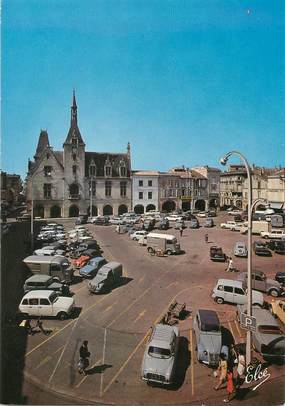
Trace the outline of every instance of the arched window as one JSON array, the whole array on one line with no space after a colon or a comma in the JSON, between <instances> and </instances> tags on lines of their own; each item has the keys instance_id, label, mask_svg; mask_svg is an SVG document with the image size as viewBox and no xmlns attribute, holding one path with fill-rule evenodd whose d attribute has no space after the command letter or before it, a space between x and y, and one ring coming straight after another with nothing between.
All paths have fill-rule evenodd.
<instances>
[{"instance_id":1,"label":"arched window","mask_svg":"<svg viewBox=\"0 0 285 406\"><path fill-rule=\"evenodd\" d=\"M73 198L78 198L79 196L79 188L77 184L75 183L74 183L70 185L69 190L71 200Z\"/></svg>"},{"instance_id":2,"label":"arched window","mask_svg":"<svg viewBox=\"0 0 285 406\"><path fill-rule=\"evenodd\" d=\"M94 164L90 164L89 169L89 176L96 176L96 165Z\"/></svg>"}]
</instances>

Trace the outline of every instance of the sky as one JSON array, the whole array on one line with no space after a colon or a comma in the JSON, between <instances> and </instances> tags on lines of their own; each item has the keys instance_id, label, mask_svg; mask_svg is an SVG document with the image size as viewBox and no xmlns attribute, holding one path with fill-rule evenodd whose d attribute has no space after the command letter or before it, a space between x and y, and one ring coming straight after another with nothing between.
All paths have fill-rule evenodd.
<instances>
[{"instance_id":1,"label":"sky","mask_svg":"<svg viewBox=\"0 0 285 406\"><path fill-rule=\"evenodd\" d=\"M88 151L125 152L128 140L131 145L132 169L151 169L165 171L175 166L190 167L204 165L219 167L219 157L231 150L237 150L244 154L251 164L263 166L285 166L285 0L36 0L2 0L1 20L1 170L26 176L28 159L33 159L41 128L48 131L50 143L56 151L61 149L69 128L72 92L75 88L78 110L78 124Z\"/></svg>"}]
</instances>

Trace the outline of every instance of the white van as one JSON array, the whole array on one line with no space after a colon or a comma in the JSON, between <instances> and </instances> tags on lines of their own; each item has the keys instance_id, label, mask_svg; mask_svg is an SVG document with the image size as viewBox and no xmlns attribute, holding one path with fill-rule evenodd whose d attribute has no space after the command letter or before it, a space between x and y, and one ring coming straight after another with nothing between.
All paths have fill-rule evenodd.
<instances>
[{"instance_id":1,"label":"white van","mask_svg":"<svg viewBox=\"0 0 285 406\"><path fill-rule=\"evenodd\" d=\"M212 298L219 304L226 302L236 304L247 304L247 292L243 287L241 281L226 279L219 279L216 285L213 290L212 294ZM255 305L263 306L264 302L263 294L255 290L252 290L252 304Z\"/></svg>"},{"instance_id":2,"label":"white van","mask_svg":"<svg viewBox=\"0 0 285 406\"><path fill-rule=\"evenodd\" d=\"M173 235L158 233L149 233L147 236L147 250L151 253L156 251L157 250L161 250L167 253L168 255L181 253L180 252L180 245L181 244L177 243L177 238Z\"/></svg>"},{"instance_id":3,"label":"white van","mask_svg":"<svg viewBox=\"0 0 285 406\"><path fill-rule=\"evenodd\" d=\"M47 317L49 316L56 317L62 320L66 319L73 312L74 306L74 298L70 297L66 297L60 296L55 292L51 290L32 290L23 297L19 306L19 311L25 316Z\"/></svg>"},{"instance_id":4,"label":"white van","mask_svg":"<svg viewBox=\"0 0 285 406\"><path fill-rule=\"evenodd\" d=\"M265 221L252 221L252 234L256 234L261 235L259 234L263 231L268 232L270 227L270 226L269 222ZM248 224L249 223L245 222L244 223L240 229L240 233L243 234L247 234L248 230Z\"/></svg>"}]
</instances>

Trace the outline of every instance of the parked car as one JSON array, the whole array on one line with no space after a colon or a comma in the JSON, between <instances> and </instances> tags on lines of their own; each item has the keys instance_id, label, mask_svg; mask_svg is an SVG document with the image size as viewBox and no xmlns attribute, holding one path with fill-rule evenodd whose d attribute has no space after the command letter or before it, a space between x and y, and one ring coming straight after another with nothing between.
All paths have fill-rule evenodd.
<instances>
[{"instance_id":1,"label":"parked car","mask_svg":"<svg viewBox=\"0 0 285 406\"><path fill-rule=\"evenodd\" d=\"M175 380L175 369L178 355L179 341L179 332L177 327L164 324L156 324L153 329L150 337L147 343L143 357L141 369L141 378L148 383L171 385Z\"/></svg>"},{"instance_id":2,"label":"parked car","mask_svg":"<svg viewBox=\"0 0 285 406\"><path fill-rule=\"evenodd\" d=\"M197 213L197 217L199 217L204 218L208 216L208 212L204 211L199 212Z\"/></svg>"},{"instance_id":3,"label":"parked car","mask_svg":"<svg viewBox=\"0 0 285 406\"><path fill-rule=\"evenodd\" d=\"M130 238L133 240L138 241L139 237L143 235L143 236L148 234L148 232L144 230L139 230L141 231L135 231L134 233L130 234Z\"/></svg>"},{"instance_id":4,"label":"parked car","mask_svg":"<svg viewBox=\"0 0 285 406\"><path fill-rule=\"evenodd\" d=\"M236 215L241 215L242 211L238 209L232 209L227 211L229 215L235 216Z\"/></svg>"},{"instance_id":5,"label":"parked car","mask_svg":"<svg viewBox=\"0 0 285 406\"><path fill-rule=\"evenodd\" d=\"M82 214L75 220L75 224L78 225L83 224L87 224L88 216L87 214Z\"/></svg>"},{"instance_id":6,"label":"parked car","mask_svg":"<svg viewBox=\"0 0 285 406\"><path fill-rule=\"evenodd\" d=\"M238 224L234 221L228 221L225 223L221 223L220 226L221 228L235 230L235 228L237 225Z\"/></svg>"},{"instance_id":7,"label":"parked car","mask_svg":"<svg viewBox=\"0 0 285 406\"><path fill-rule=\"evenodd\" d=\"M190 221L189 228L194 229L200 228L199 227L199 222L196 218L192 218Z\"/></svg>"},{"instance_id":8,"label":"parked car","mask_svg":"<svg viewBox=\"0 0 285 406\"><path fill-rule=\"evenodd\" d=\"M72 260L73 265L77 268L81 268L85 265L86 265L89 260L93 257L100 255L100 254L97 250L89 249L85 251L77 258Z\"/></svg>"},{"instance_id":9,"label":"parked car","mask_svg":"<svg viewBox=\"0 0 285 406\"><path fill-rule=\"evenodd\" d=\"M205 220L204 227L209 228L213 227L214 226L214 222L212 218L206 218Z\"/></svg>"},{"instance_id":10,"label":"parked car","mask_svg":"<svg viewBox=\"0 0 285 406\"><path fill-rule=\"evenodd\" d=\"M203 310L199 309L196 313L193 322L193 328L196 339L197 351L197 358L199 362L202 362L210 366L217 366L219 362L219 357L221 352L228 356L228 346L222 346L222 337L220 321L216 312L212 310Z\"/></svg>"},{"instance_id":11,"label":"parked car","mask_svg":"<svg viewBox=\"0 0 285 406\"><path fill-rule=\"evenodd\" d=\"M176 214L173 214L165 216L165 220L166 219L170 222L180 221L183 220L182 216Z\"/></svg>"},{"instance_id":12,"label":"parked car","mask_svg":"<svg viewBox=\"0 0 285 406\"><path fill-rule=\"evenodd\" d=\"M88 288L91 293L101 293L109 291L113 287L119 284L123 275L123 271L122 264L115 262L109 262L101 267L98 271L96 275L88 284Z\"/></svg>"},{"instance_id":13,"label":"parked car","mask_svg":"<svg viewBox=\"0 0 285 406\"><path fill-rule=\"evenodd\" d=\"M32 290L24 295L21 301L19 306L19 310L23 317L33 316L40 317L44 317L51 316L56 317L62 320L66 319L72 314L74 307L74 298L70 297L66 297L60 296L55 292L51 290Z\"/></svg>"},{"instance_id":14,"label":"parked car","mask_svg":"<svg viewBox=\"0 0 285 406\"><path fill-rule=\"evenodd\" d=\"M235 243L234 251L234 255L237 257L247 257L248 255L248 251L245 243L240 241Z\"/></svg>"},{"instance_id":15,"label":"parked car","mask_svg":"<svg viewBox=\"0 0 285 406\"><path fill-rule=\"evenodd\" d=\"M254 241L253 245L253 249L256 255L263 256L272 256L272 254L270 250L267 246L263 241L257 240L259 241Z\"/></svg>"},{"instance_id":16,"label":"parked car","mask_svg":"<svg viewBox=\"0 0 285 406\"><path fill-rule=\"evenodd\" d=\"M281 284L275 280L268 278L267 277L264 272L256 270L255 270L253 271L252 272L252 289L258 290L262 292L264 292L274 297L276 297L280 295L284 292L284 290ZM241 281L243 283L243 287L246 288L247 286L247 274L248 273L244 272L240 274L239 274L237 279Z\"/></svg>"},{"instance_id":17,"label":"parked car","mask_svg":"<svg viewBox=\"0 0 285 406\"><path fill-rule=\"evenodd\" d=\"M284 334L280 328L279 324L268 310L253 306L252 311L252 316L256 318L256 330L252 332L252 344L255 350L261 354L265 360L270 361L274 361L285 360L285 338ZM241 313L247 313L246 306L238 306L237 311L237 318L241 321Z\"/></svg>"},{"instance_id":18,"label":"parked car","mask_svg":"<svg viewBox=\"0 0 285 406\"><path fill-rule=\"evenodd\" d=\"M285 254L285 241L275 240L270 240L270 241L266 243L266 244L268 248L276 253L281 254Z\"/></svg>"},{"instance_id":19,"label":"parked car","mask_svg":"<svg viewBox=\"0 0 285 406\"><path fill-rule=\"evenodd\" d=\"M242 282L237 280L223 279L219 279L216 285L213 290L212 294L212 298L219 304L226 302L236 304L245 304L247 301L247 296L246 291L242 284ZM264 302L263 295L262 293L252 289L252 301L253 305L263 306Z\"/></svg>"},{"instance_id":20,"label":"parked car","mask_svg":"<svg viewBox=\"0 0 285 406\"><path fill-rule=\"evenodd\" d=\"M26 293L32 290L51 290L65 295L69 293L69 286L48 275L37 274L32 276L27 279L26 280L23 287L24 292Z\"/></svg>"},{"instance_id":21,"label":"parked car","mask_svg":"<svg viewBox=\"0 0 285 406\"><path fill-rule=\"evenodd\" d=\"M80 275L85 278L91 278L95 277L98 271L101 267L107 263L106 259L102 257L98 256L98 257L91 258L86 264L86 265L81 268L79 272Z\"/></svg>"},{"instance_id":22,"label":"parked car","mask_svg":"<svg viewBox=\"0 0 285 406\"><path fill-rule=\"evenodd\" d=\"M221 247L215 246L211 246L210 249L210 259L213 261L225 262L226 260L226 255L223 251Z\"/></svg>"},{"instance_id":23,"label":"parked car","mask_svg":"<svg viewBox=\"0 0 285 406\"><path fill-rule=\"evenodd\" d=\"M234 217L234 221L237 222L242 222L243 220L242 216L240 215L242 214L236 214Z\"/></svg>"},{"instance_id":24,"label":"parked car","mask_svg":"<svg viewBox=\"0 0 285 406\"><path fill-rule=\"evenodd\" d=\"M125 224L125 221L120 217L112 217L112 219L111 217L109 221L110 223L111 224L116 225L120 225Z\"/></svg>"},{"instance_id":25,"label":"parked car","mask_svg":"<svg viewBox=\"0 0 285 406\"><path fill-rule=\"evenodd\" d=\"M275 276L275 280L279 282L284 286L285 286L285 272L280 271L276 273Z\"/></svg>"},{"instance_id":26,"label":"parked car","mask_svg":"<svg viewBox=\"0 0 285 406\"><path fill-rule=\"evenodd\" d=\"M109 218L106 216L97 216L96 218L92 218L91 221L94 225L101 225L105 226L109 224Z\"/></svg>"},{"instance_id":27,"label":"parked car","mask_svg":"<svg viewBox=\"0 0 285 406\"><path fill-rule=\"evenodd\" d=\"M164 219L160 220L158 224L158 228L161 230L168 230L169 228L169 222L165 217Z\"/></svg>"},{"instance_id":28,"label":"parked car","mask_svg":"<svg viewBox=\"0 0 285 406\"><path fill-rule=\"evenodd\" d=\"M186 228L186 226L184 220L180 220L182 221L177 221L175 222L174 229L178 230L182 228L182 229Z\"/></svg>"},{"instance_id":29,"label":"parked car","mask_svg":"<svg viewBox=\"0 0 285 406\"><path fill-rule=\"evenodd\" d=\"M269 239L285 239L285 232L284 230L274 229L275 230L267 231L261 231L260 234L262 238Z\"/></svg>"},{"instance_id":30,"label":"parked car","mask_svg":"<svg viewBox=\"0 0 285 406\"><path fill-rule=\"evenodd\" d=\"M153 218L148 219L144 220L143 225L144 230L149 232L153 230L155 225L155 219Z\"/></svg>"},{"instance_id":31,"label":"parked car","mask_svg":"<svg viewBox=\"0 0 285 406\"><path fill-rule=\"evenodd\" d=\"M16 219L16 221L31 221L31 215L27 213L23 213L25 214L19 215Z\"/></svg>"},{"instance_id":32,"label":"parked car","mask_svg":"<svg viewBox=\"0 0 285 406\"><path fill-rule=\"evenodd\" d=\"M271 313L274 317L278 317L283 324L285 324L285 301L283 300L273 300L270 305L270 311Z\"/></svg>"}]
</instances>

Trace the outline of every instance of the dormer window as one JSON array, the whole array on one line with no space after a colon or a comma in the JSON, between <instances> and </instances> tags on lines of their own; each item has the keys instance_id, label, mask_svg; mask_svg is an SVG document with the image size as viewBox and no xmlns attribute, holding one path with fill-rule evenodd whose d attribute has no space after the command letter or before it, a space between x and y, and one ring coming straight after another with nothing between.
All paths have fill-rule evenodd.
<instances>
[{"instance_id":1,"label":"dormer window","mask_svg":"<svg viewBox=\"0 0 285 406\"><path fill-rule=\"evenodd\" d=\"M89 167L89 176L96 176L96 168L95 164L91 164Z\"/></svg>"},{"instance_id":2,"label":"dormer window","mask_svg":"<svg viewBox=\"0 0 285 406\"><path fill-rule=\"evenodd\" d=\"M44 175L49 177L51 176L52 168L51 166L44 166Z\"/></svg>"},{"instance_id":3,"label":"dormer window","mask_svg":"<svg viewBox=\"0 0 285 406\"><path fill-rule=\"evenodd\" d=\"M126 169L125 163L122 159L122 161L120 161L120 169L119 167L120 175L121 177L125 177L127 172Z\"/></svg>"}]
</instances>

